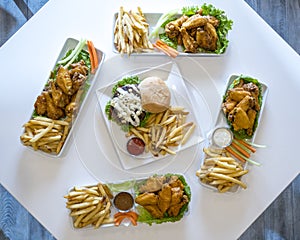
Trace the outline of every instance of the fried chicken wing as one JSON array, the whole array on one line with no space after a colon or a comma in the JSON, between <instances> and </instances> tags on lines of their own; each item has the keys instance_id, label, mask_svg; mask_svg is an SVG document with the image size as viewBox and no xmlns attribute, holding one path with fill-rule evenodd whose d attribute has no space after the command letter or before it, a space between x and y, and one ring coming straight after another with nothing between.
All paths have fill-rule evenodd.
<instances>
[{"instance_id":1,"label":"fried chicken wing","mask_svg":"<svg viewBox=\"0 0 300 240\"><path fill-rule=\"evenodd\" d=\"M245 112L250 108L252 108L254 104L254 100L253 97L252 97L248 95L246 96L235 106L238 107L242 108Z\"/></svg>"},{"instance_id":2,"label":"fried chicken wing","mask_svg":"<svg viewBox=\"0 0 300 240\"><path fill-rule=\"evenodd\" d=\"M56 80L56 82L60 88L61 88L64 93L68 95L73 95L70 92L71 89L73 84L71 78L70 74L68 70L61 66L58 70Z\"/></svg>"},{"instance_id":3,"label":"fried chicken wing","mask_svg":"<svg viewBox=\"0 0 300 240\"><path fill-rule=\"evenodd\" d=\"M44 95L47 102L47 116L52 119L56 120L62 118L64 115L64 111L60 108L55 105L53 100L49 93L50 92L45 92Z\"/></svg>"},{"instance_id":4,"label":"fried chicken wing","mask_svg":"<svg viewBox=\"0 0 300 240\"><path fill-rule=\"evenodd\" d=\"M188 197L185 195L183 195L181 201L177 204L170 206L170 207L168 211L169 216L174 216L174 217L178 215L181 209L185 204L189 202Z\"/></svg>"},{"instance_id":5,"label":"fried chicken wing","mask_svg":"<svg viewBox=\"0 0 300 240\"><path fill-rule=\"evenodd\" d=\"M186 21L182 24L182 28L184 28L188 30L194 28L201 27L199 26L204 26L208 21L208 19L207 18L202 16L198 14L196 14L192 16Z\"/></svg>"},{"instance_id":6,"label":"fried chicken wing","mask_svg":"<svg viewBox=\"0 0 300 240\"><path fill-rule=\"evenodd\" d=\"M205 27L202 28L198 28L197 31L196 36L196 40L199 46L204 49L211 51L213 51L217 49L217 44L218 36L216 30L214 26L208 22L203 26Z\"/></svg>"},{"instance_id":7,"label":"fried chicken wing","mask_svg":"<svg viewBox=\"0 0 300 240\"><path fill-rule=\"evenodd\" d=\"M149 177L146 182L146 183L140 186L139 190L141 193L148 192L155 192L161 190L162 187L166 179L163 175L162 177Z\"/></svg>"},{"instance_id":8,"label":"fried chicken wing","mask_svg":"<svg viewBox=\"0 0 300 240\"><path fill-rule=\"evenodd\" d=\"M179 187L175 187L171 189L172 193L171 197L171 201L170 205L172 206L177 204L181 202L181 198L183 197L184 191Z\"/></svg>"},{"instance_id":9,"label":"fried chicken wing","mask_svg":"<svg viewBox=\"0 0 300 240\"><path fill-rule=\"evenodd\" d=\"M252 95L250 93L242 88L233 88L228 91L228 98L238 102L241 101L244 97L248 95L248 96Z\"/></svg>"},{"instance_id":10,"label":"fried chicken wing","mask_svg":"<svg viewBox=\"0 0 300 240\"><path fill-rule=\"evenodd\" d=\"M160 210L157 205L146 205L142 206L155 218L159 218L158 219L163 217L163 213Z\"/></svg>"},{"instance_id":11,"label":"fried chicken wing","mask_svg":"<svg viewBox=\"0 0 300 240\"><path fill-rule=\"evenodd\" d=\"M188 18L186 15L184 15L179 18L166 24L165 29L165 31L166 33L169 38L173 38L177 37L180 33L180 29L182 25Z\"/></svg>"},{"instance_id":12,"label":"fried chicken wing","mask_svg":"<svg viewBox=\"0 0 300 240\"><path fill-rule=\"evenodd\" d=\"M237 104L237 102L231 99L229 99L225 101L222 105L223 112L226 114L232 111Z\"/></svg>"},{"instance_id":13,"label":"fried chicken wing","mask_svg":"<svg viewBox=\"0 0 300 240\"><path fill-rule=\"evenodd\" d=\"M161 191L158 194L158 207L161 211L162 213L166 212L169 207L170 207L172 193L171 188L172 187L168 184L164 184Z\"/></svg>"},{"instance_id":14,"label":"fried chicken wing","mask_svg":"<svg viewBox=\"0 0 300 240\"><path fill-rule=\"evenodd\" d=\"M37 98L34 104L34 106L35 110L38 115L45 115L47 111L47 103L44 93L46 92L42 92Z\"/></svg>"},{"instance_id":15,"label":"fried chicken wing","mask_svg":"<svg viewBox=\"0 0 300 240\"><path fill-rule=\"evenodd\" d=\"M237 131L241 129L247 129L251 126L249 118L247 114L242 108L238 107L235 107L229 114L228 118L231 122L232 120L232 125L235 131Z\"/></svg>"},{"instance_id":16,"label":"fried chicken wing","mask_svg":"<svg viewBox=\"0 0 300 240\"><path fill-rule=\"evenodd\" d=\"M185 52L194 53L196 53L198 48L198 44L194 39L193 37L189 35L189 34L185 28L181 28L180 32L181 32L183 44L185 48Z\"/></svg>"},{"instance_id":17,"label":"fried chicken wing","mask_svg":"<svg viewBox=\"0 0 300 240\"><path fill-rule=\"evenodd\" d=\"M251 136L253 133L253 128L255 121L257 113L254 109L249 109L247 113L247 115L249 119L250 125L248 129L247 130L247 134Z\"/></svg>"},{"instance_id":18,"label":"fried chicken wing","mask_svg":"<svg viewBox=\"0 0 300 240\"><path fill-rule=\"evenodd\" d=\"M135 198L135 202L143 206L148 205L154 205L158 203L158 196L156 194L152 193L144 192L146 193L144 193L140 195Z\"/></svg>"},{"instance_id":19,"label":"fried chicken wing","mask_svg":"<svg viewBox=\"0 0 300 240\"><path fill-rule=\"evenodd\" d=\"M56 86L55 82L53 81L50 82L51 89L51 93L54 104L58 107L63 108L68 104L69 104L70 100L68 95L63 92L60 87Z\"/></svg>"}]
</instances>

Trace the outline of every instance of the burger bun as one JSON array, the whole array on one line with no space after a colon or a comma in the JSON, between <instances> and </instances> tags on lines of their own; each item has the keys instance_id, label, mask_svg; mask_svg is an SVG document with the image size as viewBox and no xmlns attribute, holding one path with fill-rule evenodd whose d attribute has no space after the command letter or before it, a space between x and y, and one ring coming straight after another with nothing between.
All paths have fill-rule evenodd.
<instances>
[{"instance_id":1,"label":"burger bun","mask_svg":"<svg viewBox=\"0 0 300 240\"><path fill-rule=\"evenodd\" d=\"M141 96L142 107L145 111L153 113L157 113L162 112L169 108L170 104L171 94L169 89L165 82L161 78L152 76L154 77L148 77L143 80L139 85L140 92Z\"/></svg>"}]
</instances>

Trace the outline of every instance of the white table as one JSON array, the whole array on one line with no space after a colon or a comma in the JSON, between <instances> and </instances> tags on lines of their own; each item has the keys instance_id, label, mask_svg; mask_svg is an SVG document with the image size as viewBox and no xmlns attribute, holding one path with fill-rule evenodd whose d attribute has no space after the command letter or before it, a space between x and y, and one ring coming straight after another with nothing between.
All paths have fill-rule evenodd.
<instances>
[{"instance_id":1,"label":"white table","mask_svg":"<svg viewBox=\"0 0 300 240\"><path fill-rule=\"evenodd\" d=\"M103 66L103 72L110 62L123 62L123 68L151 64L151 60L140 58L122 59L112 52L112 25L113 15L122 4L126 9L137 9L136 1L113 1L109 2L92 0L83 1L51 0L18 31L0 50L2 87L0 96L1 132L0 144L1 148L0 181L3 186L58 239L115 239L119 238L126 239L138 238L151 239L200 239L236 239L252 223L299 173L300 163L295 157L299 132L298 125L299 111L296 111L300 96L299 68L300 64L299 55L295 52L243 1L209 1L216 6L224 10L234 22L233 30L229 33L230 46L224 57L200 58L194 59L207 71L216 87L216 99L220 99L228 77L233 73L245 73L256 77L269 86L269 93L256 141L268 145L266 149L258 151L256 158L262 163L262 167L250 167L250 173L243 178L248 185L248 189L234 194L221 195L202 187L195 176L195 172L199 166L199 159L195 159L185 173L192 190L192 200L189 213L182 221L172 224L165 224L149 226L141 224L137 227L129 227L76 230L72 228L63 197L71 186L94 183L98 180L83 166L82 159L75 146L77 135L72 139L66 156L61 159L48 158L27 150L20 144L19 137L22 131L21 127L31 113L36 96L39 94L64 42L68 37L92 39L96 47L106 52L106 61ZM162 1L155 0L138 2L144 12L162 12L182 6L182 1ZM125 179L136 175L129 171L120 171L110 166L110 173L103 167L103 181ZM92 94L83 112L95 109L94 94ZM110 78L122 70L111 69ZM183 5L196 5L197 1L188 1ZM217 109L212 109L212 118L217 114ZM166 167L160 171L169 172L170 168ZM100 80L97 86L102 86Z\"/></svg>"}]
</instances>

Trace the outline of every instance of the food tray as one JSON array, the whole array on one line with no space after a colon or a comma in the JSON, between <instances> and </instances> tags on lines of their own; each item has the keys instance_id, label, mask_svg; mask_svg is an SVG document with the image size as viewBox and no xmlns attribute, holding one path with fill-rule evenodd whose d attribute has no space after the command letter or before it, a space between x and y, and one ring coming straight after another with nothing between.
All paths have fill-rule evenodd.
<instances>
[{"instance_id":1,"label":"food tray","mask_svg":"<svg viewBox=\"0 0 300 240\"><path fill-rule=\"evenodd\" d=\"M97 49L96 50L99 64L94 74L90 73L83 87L84 88L83 99L82 97L81 102L79 105L78 111L75 117L73 117L70 130L69 131L64 143L59 153L57 154L53 153L49 153L39 150L35 150L30 146L25 146L29 149L35 152L37 152L46 156L54 157L57 158L62 157L68 144L68 142L72 133L73 128L76 127L76 121L91 91L96 81L99 72L103 63L105 55L101 50ZM75 39L71 38L68 38L65 42L51 71L54 70L55 67L58 61L62 59L66 54L71 49L75 48L79 41ZM87 46L86 44L83 49L87 51L88 51ZM30 118L31 120L33 117L33 112ZM49 79L49 77L46 82L46 85Z\"/></svg>"},{"instance_id":2,"label":"food tray","mask_svg":"<svg viewBox=\"0 0 300 240\"><path fill-rule=\"evenodd\" d=\"M175 147L171 150L178 152L193 146L205 140L197 123L195 114L183 79L176 63L171 62L134 74L134 76L139 76L141 80L150 76L157 76L166 81L167 86L169 87L171 94L171 106L183 106L189 113L187 118L187 122L192 122L196 123L196 127L193 133L185 144L181 146ZM131 155L127 152L126 145L129 138L125 136L125 132L121 130L121 127L114 122L109 120L108 119L105 112L105 107L107 103L111 98L111 90L113 87L120 79L102 88L96 90L101 111L106 125L114 144L121 163L124 169L130 169L144 165L168 157L173 157L170 154L162 155L155 157L150 153L146 153L136 156Z\"/></svg>"},{"instance_id":3,"label":"food tray","mask_svg":"<svg viewBox=\"0 0 300 240\"><path fill-rule=\"evenodd\" d=\"M132 211L138 214L139 216L137 220L137 224L144 223L151 225L155 223L163 223L180 221L183 217L187 215L189 211L188 207L191 200L191 190L188 184L184 175L175 173L169 173L162 175L152 175L151 177L157 177L164 176L168 177L173 176L177 176L183 182L184 186L184 194L188 195L189 201L180 209L180 214L172 219L166 215L158 221L152 218L151 219L147 218L149 214L142 206L134 202L133 207L128 211ZM114 197L121 192L126 192L131 194L134 200L139 194L138 190L141 185L145 183L146 180L150 178L150 177L143 177L145 178L131 179L122 181L112 182L114 183L109 182L105 184L110 190ZM114 206L113 201L115 199L111 199L110 215L111 221L108 223L104 223L99 227L116 227L113 221L114 214L120 211ZM92 225L87 226L82 228L75 228L73 224L74 219L70 216L71 223L74 229L80 230L85 229L93 229ZM131 226L132 224L129 219L124 219L119 226ZM93 185L82 186L84 187L97 187L97 183ZM69 189L68 193L74 190L75 186ZM141 213L142 217L140 215Z\"/></svg>"},{"instance_id":4,"label":"food tray","mask_svg":"<svg viewBox=\"0 0 300 240\"><path fill-rule=\"evenodd\" d=\"M152 31L160 17L161 17L163 13L144 13L144 15L149 25L149 33L150 35ZM213 57L226 55L227 51L221 54L205 52L201 53L187 53L180 51L179 52L178 56L181 57ZM148 50L144 52L138 53L134 52L130 55L147 56L161 56L166 55L162 52L156 49L152 50ZM113 33L112 37L113 47L113 52L119 54L119 53L115 46L114 41L114 28L116 20L118 16L118 13L115 13L113 17L113 29L112 33ZM151 39L151 42L153 43L158 39ZM179 13L178 16L182 16Z\"/></svg>"},{"instance_id":5,"label":"food tray","mask_svg":"<svg viewBox=\"0 0 300 240\"><path fill-rule=\"evenodd\" d=\"M205 145L207 147L211 145L212 144L211 139L211 135L214 129L221 127L225 127L229 128L226 118L223 112L221 107L222 103L221 102L219 113L217 116L214 127L207 135L207 137ZM249 140L247 141L254 142L256 134L257 134L261 120L268 93L268 86L260 81L259 82L262 87L261 91L262 95L262 103L260 112L258 118L258 124L256 129L251 139L247 139ZM234 74L230 76L226 85L225 91L223 97L234 80L240 76L239 74ZM241 187L237 185L233 186L228 192L229 193L234 193L238 191ZM206 184L200 181L201 184L206 187L213 190L214 191L218 192L217 188L213 187L213 186ZM243 164L244 169L247 169L248 165L248 162L247 162ZM203 165L205 159L205 155L201 161L201 165ZM253 159L256 157L252 156L250 157Z\"/></svg>"}]
</instances>

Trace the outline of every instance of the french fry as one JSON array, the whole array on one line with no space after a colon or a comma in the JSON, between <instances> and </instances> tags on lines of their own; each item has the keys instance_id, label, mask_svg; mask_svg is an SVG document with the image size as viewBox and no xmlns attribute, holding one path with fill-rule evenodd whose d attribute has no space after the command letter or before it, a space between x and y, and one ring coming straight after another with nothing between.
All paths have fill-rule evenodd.
<instances>
[{"instance_id":1,"label":"french fry","mask_svg":"<svg viewBox=\"0 0 300 240\"><path fill-rule=\"evenodd\" d=\"M20 137L21 142L26 146L31 146L35 150L41 150L46 152L58 154L62 147L69 132L70 125L69 122L62 120L53 120L49 118L45 117L38 116L33 118L23 125L24 129L24 133Z\"/></svg>"},{"instance_id":2,"label":"french fry","mask_svg":"<svg viewBox=\"0 0 300 240\"><path fill-rule=\"evenodd\" d=\"M153 46L148 38L149 32L149 25L146 21L145 17L140 8L138 8L138 12L129 11L125 11L122 5L119 10L117 18L115 22L114 33L114 43L118 51L122 54L127 54L129 55L134 52L150 51L153 50Z\"/></svg>"},{"instance_id":3,"label":"french fry","mask_svg":"<svg viewBox=\"0 0 300 240\"><path fill-rule=\"evenodd\" d=\"M245 189L248 188L246 184L240 180L240 177L248 173L248 170L245 170L241 164L237 162L234 158L228 157L224 151L216 150L208 148L204 148L203 150L206 154L206 158L203 163L199 170L196 171L196 175L203 183L214 187L221 193L229 191L233 186L238 185Z\"/></svg>"},{"instance_id":4,"label":"french fry","mask_svg":"<svg viewBox=\"0 0 300 240\"><path fill-rule=\"evenodd\" d=\"M184 115L189 113L184 111L184 107L176 106L177 107L172 107L163 112L151 114L146 123L144 127L132 127L129 133L125 134L127 138L133 134L137 137L143 140L145 144L145 152L151 152L154 156L169 154L177 154L172 148L178 147L181 143L181 145L185 144L192 134L195 128L196 128L196 124L192 122L186 122L186 115Z\"/></svg>"}]
</instances>

